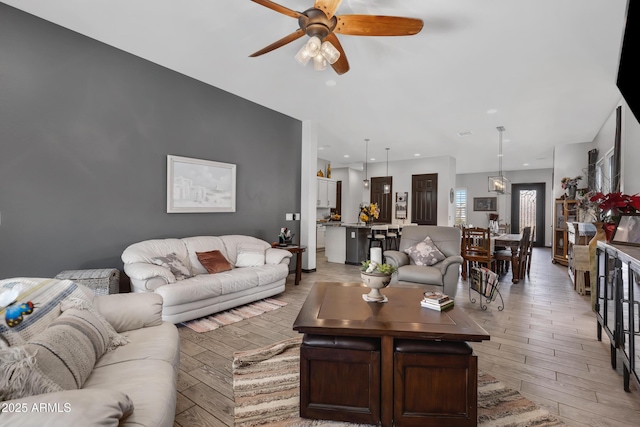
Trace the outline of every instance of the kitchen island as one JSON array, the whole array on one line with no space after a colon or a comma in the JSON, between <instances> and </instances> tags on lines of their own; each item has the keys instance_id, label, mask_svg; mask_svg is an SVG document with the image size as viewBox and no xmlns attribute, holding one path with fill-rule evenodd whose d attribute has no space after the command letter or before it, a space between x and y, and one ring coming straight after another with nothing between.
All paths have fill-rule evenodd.
<instances>
[{"instance_id":1,"label":"kitchen island","mask_svg":"<svg viewBox=\"0 0 640 427\"><path fill-rule=\"evenodd\" d=\"M371 226L360 223L335 223L337 224L327 223L325 237L325 252L328 262L332 262L344 264L359 265L368 259L369 242L367 237L370 232Z\"/></svg>"}]
</instances>

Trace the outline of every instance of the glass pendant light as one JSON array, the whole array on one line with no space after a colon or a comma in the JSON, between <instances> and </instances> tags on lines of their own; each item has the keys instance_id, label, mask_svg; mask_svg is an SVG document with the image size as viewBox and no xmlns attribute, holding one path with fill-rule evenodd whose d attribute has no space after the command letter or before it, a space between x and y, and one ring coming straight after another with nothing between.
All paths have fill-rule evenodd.
<instances>
[{"instance_id":1,"label":"glass pendant light","mask_svg":"<svg viewBox=\"0 0 640 427\"><path fill-rule=\"evenodd\" d=\"M503 157L502 146L502 134L506 129L502 126L498 126L497 129L499 132L499 152L498 156L499 160L499 169L498 176L488 176L488 191L493 192L499 194L510 194L510 181L504 176L502 168L502 161Z\"/></svg>"},{"instance_id":2,"label":"glass pendant light","mask_svg":"<svg viewBox=\"0 0 640 427\"><path fill-rule=\"evenodd\" d=\"M369 182L367 172L367 165L368 149L368 145L369 139L365 139L366 148L365 149L365 162L364 166L365 174L365 178L363 181L364 190L369 188Z\"/></svg>"},{"instance_id":3,"label":"glass pendant light","mask_svg":"<svg viewBox=\"0 0 640 427\"><path fill-rule=\"evenodd\" d=\"M385 194L389 194L391 190L391 186L389 183L385 183L383 187L383 193ZM387 179L389 177L388 170L388 159L389 149L391 148L386 148L387 153L386 164L386 175Z\"/></svg>"}]
</instances>

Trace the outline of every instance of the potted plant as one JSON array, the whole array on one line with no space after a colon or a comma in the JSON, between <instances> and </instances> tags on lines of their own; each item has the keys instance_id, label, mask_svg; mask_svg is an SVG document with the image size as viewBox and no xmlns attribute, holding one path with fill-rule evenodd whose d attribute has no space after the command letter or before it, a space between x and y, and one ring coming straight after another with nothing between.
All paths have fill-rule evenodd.
<instances>
[{"instance_id":1,"label":"potted plant","mask_svg":"<svg viewBox=\"0 0 640 427\"><path fill-rule=\"evenodd\" d=\"M383 263L381 264L374 261L368 260L362 262L361 271L362 282L372 290L368 294L362 296L368 301L385 302L386 297L380 293L380 289L387 287L390 283L392 274L397 271L397 267L390 264Z\"/></svg>"},{"instance_id":2,"label":"potted plant","mask_svg":"<svg viewBox=\"0 0 640 427\"><path fill-rule=\"evenodd\" d=\"M598 192L589 198L589 202L597 204L599 222L603 222L603 227L606 234L606 240L610 241L612 233L614 231L621 214L640 213L640 195L627 195L620 192L613 192L605 194Z\"/></svg>"}]
</instances>

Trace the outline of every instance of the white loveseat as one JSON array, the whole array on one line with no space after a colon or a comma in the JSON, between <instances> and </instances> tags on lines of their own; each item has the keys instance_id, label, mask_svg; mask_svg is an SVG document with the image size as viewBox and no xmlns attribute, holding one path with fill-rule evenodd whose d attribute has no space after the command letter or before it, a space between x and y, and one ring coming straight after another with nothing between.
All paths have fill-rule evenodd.
<instances>
[{"instance_id":1,"label":"white loveseat","mask_svg":"<svg viewBox=\"0 0 640 427\"><path fill-rule=\"evenodd\" d=\"M23 314L19 325L8 326L3 312L0 322L0 369L11 374L0 378L0 397L2 408L0 415L0 427L56 427L60 426L107 427L173 427L176 405L176 385L179 362L179 338L176 326L161 319L162 299L156 294L122 294L94 296L89 288L69 280L30 278L0 279L0 292L6 292L17 287L21 290L15 305L33 302L33 312ZM102 323L105 319L110 326L106 328Z\"/></svg>"},{"instance_id":2,"label":"white loveseat","mask_svg":"<svg viewBox=\"0 0 640 427\"><path fill-rule=\"evenodd\" d=\"M286 277L289 273L289 265L292 254L288 251L271 247L269 243L251 236L235 235L223 236L199 236L183 238L155 239L132 244L124 250L121 258L124 263L124 270L131 280L132 292L154 292L162 296L163 300L162 320L176 323L191 320L281 293L285 290ZM198 259L198 253L205 253L218 250L231 265L231 270L210 274ZM170 256L173 261L162 266L161 258L165 260ZM187 269L184 275L178 273Z\"/></svg>"}]
</instances>

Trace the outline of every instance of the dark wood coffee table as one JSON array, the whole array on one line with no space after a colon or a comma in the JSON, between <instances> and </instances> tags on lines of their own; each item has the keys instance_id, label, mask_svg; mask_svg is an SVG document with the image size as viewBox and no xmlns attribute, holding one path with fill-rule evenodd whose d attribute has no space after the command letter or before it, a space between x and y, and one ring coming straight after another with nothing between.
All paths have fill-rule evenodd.
<instances>
[{"instance_id":1,"label":"dark wood coffee table","mask_svg":"<svg viewBox=\"0 0 640 427\"><path fill-rule=\"evenodd\" d=\"M383 426L392 426L394 422L394 353L398 342L412 340L436 347L442 345L445 349L448 342L463 345L461 342L490 340L489 334L460 309L456 307L443 312L420 307L420 302L424 291L423 287L409 288L402 287L385 289L381 292L388 297L388 303L369 303L364 301L361 296L370 290L362 284L334 283L316 283L310 291L293 325L294 330L307 334L338 337L345 339L349 337L380 339L380 418ZM433 384L431 393L436 397L439 386L446 387L446 375L441 384ZM414 425L446 425L439 423L433 424L423 420ZM477 377L472 382L475 386L474 395L477 402ZM430 358L439 355L431 351ZM447 366L446 360L442 359L442 366ZM439 356L446 358L446 350ZM303 385L313 388L314 383ZM301 390L301 395L309 390ZM473 364L477 362L473 355Z\"/></svg>"}]
</instances>

